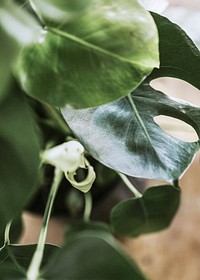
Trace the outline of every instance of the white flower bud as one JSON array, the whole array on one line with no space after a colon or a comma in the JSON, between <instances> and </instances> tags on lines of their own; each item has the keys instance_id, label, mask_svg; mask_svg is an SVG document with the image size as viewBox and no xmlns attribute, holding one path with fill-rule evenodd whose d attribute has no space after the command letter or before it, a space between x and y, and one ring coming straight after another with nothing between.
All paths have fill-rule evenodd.
<instances>
[{"instance_id":1,"label":"white flower bud","mask_svg":"<svg viewBox=\"0 0 200 280\"><path fill-rule=\"evenodd\" d=\"M83 165L83 158L84 148L79 142L75 141L69 141L57 146L43 152L42 157L43 161L61 169L64 172L71 172L75 171L78 167Z\"/></svg>"},{"instance_id":2,"label":"white flower bud","mask_svg":"<svg viewBox=\"0 0 200 280\"><path fill-rule=\"evenodd\" d=\"M89 191L96 177L93 167L92 167L84 156L84 148L79 142L75 141L69 141L57 146L43 152L41 156L43 161L52 165L64 172L66 178L72 185L72 186L85 193ZM79 167L82 168L87 169L88 172L86 177L83 181L79 182L78 183L75 179L76 171Z\"/></svg>"}]
</instances>

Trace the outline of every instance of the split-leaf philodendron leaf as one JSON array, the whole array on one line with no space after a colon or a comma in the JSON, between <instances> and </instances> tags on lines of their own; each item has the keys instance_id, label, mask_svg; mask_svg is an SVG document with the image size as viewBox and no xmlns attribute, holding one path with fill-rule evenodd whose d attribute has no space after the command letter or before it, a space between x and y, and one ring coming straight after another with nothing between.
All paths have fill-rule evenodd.
<instances>
[{"instance_id":1,"label":"split-leaf philodendron leaf","mask_svg":"<svg viewBox=\"0 0 200 280\"><path fill-rule=\"evenodd\" d=\"M111 222L114 233L119 235L126 236L136 237L142 234L159 231L164 229L168 227L172 221L175 214L178 208L180 201L180 189L174 187L169 185L159 186L150 188L145 191L144 195L140 198L135 198L124 201L118 204L112 209L111 216Z\"/></svg>"},{"instance_id":2,"label":"split-leaf philodendron leaf","mask_svg":"<svg viewBox=\"0 0 200 280\"><path fill-rule=\"evenodd\" d=\"M89 109L75 110L68 108L62 110L63 115L71 128L76 135L88 150L95 158L111 168L131 176L169 180L173 180L179 178L193 158L195 153L199 148L199 142L190 143L182 141L171 136L160 128L154 121L154 117L161 115L166 115L180 119L191 125L200 133L200 109L192 106L184 102L174 100L144 84L133 92L131 96L122 99L111 104Z\"/></svg>"},{"instance_id":3,"label":"split-leaf philodendron leaf","mask_svg":"<svg viewBox=\"0 0 200 280\"><path fill-rule=\"evenodd\" d=\"M118 1L104 0L95 1L93 0L86 10L76 19L68 24L56 28L47 26L41 30L41 36L32 44L23 48L19 56L16 67L19 79L25 91L36 98L43 100L57 106L71 105L77 108L93 107L114 101L128 94L141 83L154 67L158 67L159 63L158 46L158 36L156 26L150 14L138 4L136 0L132 1L116 0Z\"/></svg>"},{"instance_id":4,"label":"split-leaf philodendron leaf","mask_svg":"<svg viewBox=\"0 0 200 280\"><path fill-rule=\"evenodd\" d=\"M179 178L190 163L199 147L199 142L189 143L178 140L163 131L154 121L154 117L161 115L170 116L181 120L192 126L200 136L200 108L194 106L183 101L170 98L160 92L155 90L148 85L153 78L164 75L165 68L169 69L165 74L169 76L171 75L190 82L198 87L199 80L197 77L200 70L200 54L192 42L182 30L163 17L154 15L156 19L157 26L160 31L160 46L161 68L154 71L146 81L128 96L118 101L102 106L94 108L81 110L75 110L68 107L62 109L62 113L72 130L93 156L104 164L123 173L133 176L158 179L173 180ZM163 41L167 43L172 36L172 39L175 33L176 39L182 47L181 51L174 53L176 59L170 58L171 51L167 54L168 47L165 48ZM188 62L184 64L182 55L183 51L185 56L184 60ZM168 58L165 62L165 56L166 52ZM163 26L166 28L162 31Z\"/></svg>"}]
</instances>

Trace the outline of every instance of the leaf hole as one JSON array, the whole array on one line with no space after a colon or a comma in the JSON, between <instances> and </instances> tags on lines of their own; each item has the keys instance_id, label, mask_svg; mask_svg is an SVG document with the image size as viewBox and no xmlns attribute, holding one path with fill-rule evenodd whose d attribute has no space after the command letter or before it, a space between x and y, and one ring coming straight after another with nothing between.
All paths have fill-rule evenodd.
<instances>
[{"instance_id":1,"label":"leaf hole","mask_svg":"<svg viewBox=\"0 0 200 280\"><path fill-rule=\"evenodd\" d=\"M195 142L199 140L199 138L194 128L188 124L178 119L172 117L161 115L154 117L154 120L161 128L162 129L170 135L180 140L187 142Z\"/></svg>"},{"instance_id":2,"label":"leaf hole","mask_svg":"<svg viewBox=\"0 0 200 280\"><path fill-rule=\"evenodd\" d=\"M171 97L172 97L184 100L196 106L200 106L200 90L196 88L190 84L182 80L175 78L163 77L165 78L158 78L151 81L150 84L155 90L158 90L162 92Z\"/></svg>"}]
</instances>

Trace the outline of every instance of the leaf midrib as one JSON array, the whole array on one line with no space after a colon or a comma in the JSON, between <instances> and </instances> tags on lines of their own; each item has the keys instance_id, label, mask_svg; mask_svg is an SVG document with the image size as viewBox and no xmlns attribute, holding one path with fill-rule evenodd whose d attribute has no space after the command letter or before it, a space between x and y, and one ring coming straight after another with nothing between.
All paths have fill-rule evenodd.
<instances>
[{"instance_id":1,"label":"leaf midrib","mask_svg":"<svg viewBox=\"0 0 200 280\"><path fill-rule=\"evenodd\" d=\"M132 99L131 94L129 94L128 96L127 94L127 99L132 109L135 114L138 121L141 126L148 141L155 153L159 161L164 168L166 170L167 170L165 165L163 163L154 147L150 138L147 130L141 118L135 105L133 100Z\"/></svg>"},{"instance_id":2,"label":"leaf midrib","mask_svg":"<svg viewBox=\"0 0 200 280\"><path fill-rule=\"evenodd\" d=\"M45 30L55 34L56 35L57 35L75 42L80 45L84 46L93 50L97 52L105 55L118 60L126 63L131 64L138 67L139 68L143 68L144 66L147 68L152 69L152 67L144 64L145 63L139 63L139 62L127 59L109 51L98 46L88 42L75 36L75 35L65 32L56 28L49 27L45 27Z\"/></svg>"}]
</instances>

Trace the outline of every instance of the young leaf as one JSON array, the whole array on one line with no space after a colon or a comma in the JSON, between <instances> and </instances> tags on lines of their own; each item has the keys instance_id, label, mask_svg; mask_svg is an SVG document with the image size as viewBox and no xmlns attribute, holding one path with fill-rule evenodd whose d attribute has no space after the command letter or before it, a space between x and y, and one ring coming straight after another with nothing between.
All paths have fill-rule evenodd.
<instances>
[{"instance_id":1,"label":"young leaf","mask_svg":"<svg viewBox=\"0 0 200 280\"><path fill-rule=\"evenodd\" d=\"M123 0L111 1L98 0L100 1L92 1L88 8L73 22L67 25L62 26L62 29L46 27L38 41L26 47L22 50L16 67L19 79L25 91L36 98L40 99L60 107L68 104L77 108L91 107L111 102L129 93L140 84L143 79L159 64L157 29L151 15L139 5L136 0L122 1Z\"/></svg>"},{"instance_id":2,"label":"young leaf","mask_svg":"<svg viewBox=\"0 0 200 280\"><path fill-rule=\"evenodd\" d=\"M15 84L10 89L10 91L0 106L0 159L0 194L0 223L3 228L15 215L20 213L22 209L27 202L34 190L37 176L39 161L39 146L35 131L35 125L31 116L28 106L25 101L24 97Z\"/></svg>"},{"instance_id":3,"label":"young leaf","mask_svg":"<svg viewBox=\"0 0 200 280\"><path fill-rule=\"evenodd\" d=\"M124 279L129 280L146 280L142 274L131 259L123 253L119 246L110 241L112 235L108 232L106 227L100 224L90 224L78 226L72 231L66 244L45 269L43 277L46 279L76 279L99 280L103 279L106 280L114 279L119 280Z\"/></svg>"},{"instance_id":4,"label":"young leaf","mask_svg":"<svg viewBox=\"0 0 200 280\"><path fill-rule=\"evenodd\" d=\"M142 198L135 198L128 200L122 202L118 204L112 209L111 216L111 222L114 233L119 235L126 236L136 237L142 234L154 232L162 230L168 227L173 219L179 206L180 200L180 190L176 188L169 185L164 185L166 186L161 186L149 188L144 194Z\"/></svg>"},{"instance_id":5,"label":"young leaf","mask_svg":"<svg viewBox=\"0 0 200 280\"><path fill-rule=\"evenodd\" d=\"M184 142L171 136L160 128L154 121L154 117L160 115L166 115L180 119L194 127L194 128L200 136L200 109L182 101L170 98L160 92L153 89L144 83L128 97L107 105L89 109L75 110L68 108L62 110L63 115L70 127L86 148L96 159L113 169L131 176L146 178L155 178L165 180L171 180L179 178L190 163L199 147L199 142Z\"/></svg>"}]
</instances>

